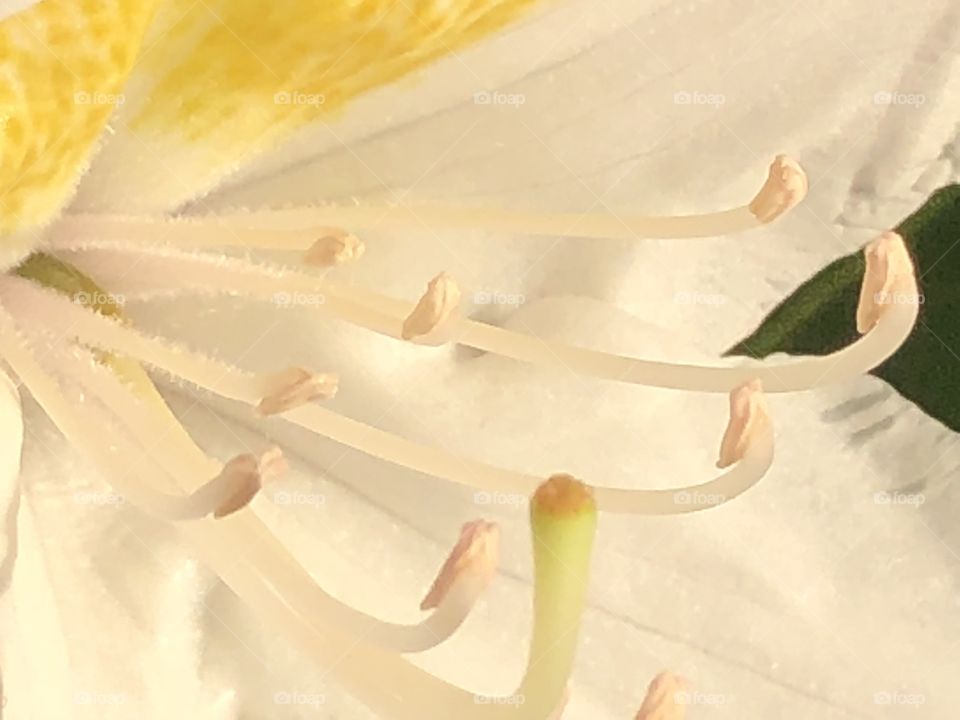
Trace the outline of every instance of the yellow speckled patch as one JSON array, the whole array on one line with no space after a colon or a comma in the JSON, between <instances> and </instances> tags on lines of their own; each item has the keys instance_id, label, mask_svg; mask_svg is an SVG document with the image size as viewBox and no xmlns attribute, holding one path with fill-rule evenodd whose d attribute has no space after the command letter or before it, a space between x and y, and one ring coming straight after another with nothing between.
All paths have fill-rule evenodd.
<instances>
[{"instance_id":1,"label":"yellow speckled patch","mask_svg":"<svg viewBox=\"0 0 960 720\"><path fill-rule=\"evenodd\" d=\"M160 77L150 101L135 121L134 129L163 133L173 130L189 139L227 148L238 158L315 119L337 109L361 93L394 80L436 58L455 51L513 21L537 0L325 0L316 3L297 0L207 0L203 3L175 0L166 9L166 16L172 19L156 48L147 53L143 64Z\"/></svg>"},{"instance_id":2,"label":"yellow speckled patch","mask_svg":"<svg viewBox=\"0 0 960 720\"><path fill-rule=\"evenodd\" d=\"M123 84L138 53L140 42L160 0L46 0L0 22L0 236L47 221L68 198L122 92Z\"/></svg>"},{"instance_id":3,"label":"yellow speckled patch","mask_svg":"<svg viewBox=\"0 0 960 720\"><path fill-rule=\"evenodd\" d=\"M504 26L537 0L169 0L46 0L0 22L0 236L47 222L67 201L116 105L122 101L129 75L139 101L131 125L134 132L186 144L207 168L239 163L318 117L335 110L363 92L389 82Z\"/></svg>"}]
</instances>

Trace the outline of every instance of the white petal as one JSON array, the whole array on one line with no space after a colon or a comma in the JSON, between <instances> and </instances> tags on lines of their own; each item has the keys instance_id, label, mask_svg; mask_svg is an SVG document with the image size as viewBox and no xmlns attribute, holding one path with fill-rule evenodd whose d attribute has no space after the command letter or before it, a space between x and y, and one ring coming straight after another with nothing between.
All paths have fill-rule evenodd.
<instances>
[{"instance_id":1,"label":"white petal","mask_svg":"<svg viewBox=\"0 0 960 720\"><path fill-rule=\"evenodd\" d=\"M875 379L865 378L858 385L777 399L771 404L779 441L778 463L762 485L723 509L690 517L642 520L604 516L595 559L592 602L568 717L629 717L650 677L666 665L694 680L696 690L725 702L716 717L850 717L875 713L883 693L923 694L926 717L948 716L955 668L944 662L956 633L955 566L960 540L948 520L955 511L948 483L957 459L951 434ZM426 350L425 380L402 367L392 367L390 391L345 392L335 401L357 416L416 439L541 474L564 470L598 482L654 487L692 481L710 473L726 410L724 400L576 380L563 373L547 374L494 357L455 360ZM327 587L367 610L404 620L460 522L480 515L504 525L504 574L459 636L418 660L439 674L482 692L505 691L521 670L528 622L529 534L524 506L475 504L473 493L405 473L296 432L277 431L281 439L345 485L296 477L276 489L305 498L302 503L257 507ZM558 299L531 304L516 314L512 326L633 352L652 347L670 357L698 358L676 335L586 300ZM877 492L923 493L927 502L920 507L877 503ZM306 685L302 690L331 694L331 679L321 687ZM214 423L197 417L198 427L217 435ZM283 329L263 339L275 349ZM421 530L431 542L408 529L407 523ZM348 487L373 504L360 503Z\"/></svg>"},{"instance_id":2,"label":"white petal","mask_svg":"<svg viewBox=\"0 0 960 720\"><path fill-rule=\"evenodd\" d=\"M744 335L793 287L833 258L856 247L921 204L928 191L922 178L947 163L941 182L960 177L954 161L960 98L956 45L960 16L952 4L935 0L876 14L865 4L837 5L826 0L799 8L755 3L740 21L743 3L693 3L682 12L659 6L607 36L593 39L570 60L534 70L499 89L526 98L523 106L475 106L468 83L459 104L420 120L330 146L316 159L275 177L227 188L197 205L198 214L236 206L261 206L338 201L425 203L573 211L698 212L731 206L751 197L764 177L769 159L783 149L797 155L811 176L811 190L805 205L769 228L717 242L599 242L545 238L490 237L484 233L367 231L363 236L369 250L362 262L341 271L341 276L411 298L439 270L449 270L467 289L519 294L529 299L568 292L613 302L644 317L660 316L717 353ZM726 101L720 106L675 105L674 92L722 93ZM877 104L875 95L885 92L916 93L930 99L921 105ZM353 137L348 117L330 126L338 137ZM507 315L510 308L484 308L487 315Z\"/></svg>"},{"instance_id":3,"label":"white petal","mask_svg":"<svg viewBox=\"0 0 960 720\"><path fill-rule=\"evenodd\" d=\"M149 519L128 506L64 440L33 405L27 407L28 437L22 475L23 496L19 522L19 553L10 590L3 599L3 667L9 717L93 718L168 717L174 709L178 715L215 720L236 717L233 700L223 694L225 682L204 660L207 642L202 635L206 622L203 603L215 580L206 572L198 572L170 526ZM198 674L205 684L198 688Z\"/></svg>"},{"instance_id":4,"label":"white petal","mask_svg":"<svg viewBox=\"0 0 960 720\"><path fill-rule=\"evenodd\" d=\"M6 17L29 7L30 7L40 1L38 0L2 0L0 3L0 21Z\"/></svg>"},{"instance_id":5,"label":"white petal","mask_svg":"<svg viewBox=\"0 0 960 720\"><path fill-rule=\"evenodd\" d=\"M523 238L371 233L365 258L339 274L415 299L427 278L446 268L471 286L524 295L527 306L485 308L482 313L520 328L651 356L693 360L742 336L772 303L827 259L861 242L862 232L841 233L836 217L861 226L920 202L914 185L941 167L956 117L950 3L932 0L877 12L873 5L734 3L643 3L644 16L582 42L558 32L558 49L526 75L481 47L476 58L497 67L492 83L527 99L523 107L478 107L471 102L475 86L449 86L455 61L438 70L442 82L406 96L418 123L389 130L398 89L385 92L330 129L351 142L341 149L320 133L315 163L211 197L196 209L390 197L383 185L410 191L406 199L584 210L595 202L642 211L713 209L751 196L775 151L798 153L815 180L808 209L755 236L700 244L603 244ZM781 443L779 463L764 485L724 510L681 520L604 519L587 638L567 718L628 717L650 677L665 665L697 680L697 688L731 700L716 717L842 718L877 714L876 692L924 693L929 717L948 716L951 675L944 638L956 637L952 570L958 541L946 528L952 502L947 490L919 509L876 505L872 494L900 486L929 458L928 488L938 489L953 466L937 456L952 436L877 381L865 378L861 385L790 398L773 406ZM158 309L175 334L265 369L277 360L336 368L343 376L336 408L405 435L539 473L563 469L608 482L652 486L701 477L713 460L725 410L721 400L604 385L540 372L494 358L396 344L301 313L249 312L240 324L223 303L207 314L186 303ZM282 433L312 462L372 501L366 506L338 487L319 486L329 501L319 522L316 507L261 508L324 581L367 610L402 615L401 597L416 598L460 523L481 511L504 519L509 574L462 636L423 662L482 693L506 689L523 662L528 566L524 513L512 507L477 508L469 492L411 476L302 434ZM343 716L360 716L349 700L299 674L283 643L254 645L295 687L264 683L274 692L326 693ZM84 202L107 208L123 176L107 165L85 186ZM875 105L874 94L913 86L937 99L920 108ZM674 105L675 92L723 93L728 101L719 108ZM207 418L200 428L228 447L237 439ZM249 172L260 176L290 161L287 154ZM682 304L679 292L723 299ZM251 689L248 703L264 703L263 692ZM238 661L249 677L261 666ZM158 179L141 165L143 183ZM259 642L247 627L242 641Z\"/></svg>"}]
</instances>

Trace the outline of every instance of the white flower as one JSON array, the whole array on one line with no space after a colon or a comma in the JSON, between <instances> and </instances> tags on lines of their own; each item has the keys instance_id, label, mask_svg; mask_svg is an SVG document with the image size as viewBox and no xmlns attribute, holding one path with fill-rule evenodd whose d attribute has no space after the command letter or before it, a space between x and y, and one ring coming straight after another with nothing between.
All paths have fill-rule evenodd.
<instances>
[{"instance_id":1,"label":"white flower","mask_svg":"<svg viewBox=\"0 0 960 720\"><path fill-rule=\"evenodd\" d=\"M634 510L680 510L673 488L702 482L727 409L721 396L689 395L609 382L610 377L724 393L761 374L767 390L793 390L822 380L844 381L809 395L774 396L779 458L764 483L724 508L656 521L603 515L592 579L596 583L566 717L628 716L649 678L666 665L693 679L731 717L806 717L874 713L876 697L922 697L933 713L947 712L950 668L930 659L947 655L952 596L944 579L955 562L933 503L904 515L902 507L872 502L908 478L944 494L937 444L948 436L878 381L858 376L899 345L917 306L901 303L871 317L870 333L841 361L784 360L792 368L679 369L572 351L571 344L638 357L715 366L712 356L746 331L796 281L869 237L841 227L917 203L950 169L941 163L956 107L949 107L948 2L881 13L865 5L800 9L759 4L755 16L734 15L732 3L691 5L688 14L653 2L564 3L465 50L469 2L293 4L116 1L93 10L49 0L4 20L4 263L12 268L39 246L93 276L98 285L64 277L49 257L32 260L24 275L63 291L72 281L71 301L8 277L0 283L3 309L33 343L26 347L8 329L1 354L56 420L109 476L105 485L28 406L19 559L5 602L4 672L10 712L40 716L305 716L322 702L334 715L359 716L342 687L385 716L408 714L424 681L438 708L457 701L437 682L369 643L409 650L411 630L374 621L324 597L288 553L319 581L319 586L381 618L408 622L413 589L426 584L456 526L482 512L503 524L504 577L450 643L417 658L424 668L489 701L523 671L529 622L523 508L471 505L474 489L438 483L398 467L407 464L508 496L525 494L558 468L589 479L602 510L637 501ZM272 439L296 457L291 478L261 484L281 468L247 411L173 389L176 416L225 464L185 450L184 437L142 398L131 400L113 376L61 340L122 351L270 414L281 413L392 465L270 422ZM639 242L632 235L718 234L757 225L776 213L750 203L769 159L785 147L802 158L812 180L807 208L749 235L704 241ZM767 423L740 401L722 459L752 485L770 464ZM432 285L407 345L382 335L398 335L428 280L444 270L464 284L526 299L522 306L488 306L479 310L512 334L468 323L463 296L447 279ZM198 257L223 245L278 252L277 259L297 265L305 254L335 267L325 276L257 270L242 255ZM123 308L139 330L170 335L204 356L98 318L75 301L94 297L97 307ZM785 210L806 187L788 173L779 191L760 194ZM489 567L480 564L476 585L452 608L454 630L483 588ZM412 90L407 81L374 90L441 54L447 56ZM876 92L940 96L940 103L874 104ZM716 486L686 495L687 510L736 494ZM477 718L546 702L475 702ZM707 219L653 221L622 218L666 209ZM242 597L242 606L191 561L198 556ZM910 272L874 280L899 292L915 293ZM509 21L523 3L473 3ZM140 511L171 519L231 513L229 518L160 523ZM288 631L282 646L259 629L259 622ZM766 429L763 443L742 443L742 429ZM917 71L916 47L943 71ZM856 70L832 79L825 97L824 74L842 64ZM729 297L729 303L673 302L676 297ZM478 208L472 218L424 206ZM619 240L558 239L558 235L617 235ZM622 495L602 485L668 492ZM137 368L121 368L124 379L142 383ZM488 352L466 355L454 341Z\"/></svg>"}]
</instances>

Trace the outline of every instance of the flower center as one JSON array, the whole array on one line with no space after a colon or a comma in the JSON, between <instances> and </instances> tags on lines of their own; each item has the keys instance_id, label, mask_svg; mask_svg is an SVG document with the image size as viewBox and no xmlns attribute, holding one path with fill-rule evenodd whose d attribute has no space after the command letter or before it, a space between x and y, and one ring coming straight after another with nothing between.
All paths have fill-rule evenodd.
<instances>
[{"instance_id":1,"label":"flower center","mask_svg":"<svg viewBox=\"0 0 960 720\"><path fill-rule=\"evenodd\" d=\"M762 392L788 392L859 376L889 357L910 334L919 311L917 280L902 237L885 232L866 249L867 268L857 316L862 338L830 356L731 367L682 365L606 353L525 335L471 320L460 306L462 297L455 279L444 273L432 279L416 303L388 297L374 291L336 285L312 270L360 259L363 242L342 227L401 226L425 221L448 227L476 226L517 233L578 235L582 237L701 237L757 227L794 207L806 190L806 178L794 162L780 155L772 165L765 185L749 205L716 213L678 218L558 216L399 208L310 208L195 219L67 216L51 233L46 251L32 253L0 279L0 354L69 439L89 454L119 491L146 512L183 524L183 533L220 576L266 617L301 639L319 659L332 653L341 671L371 705L392 718L420 718L442 707L444 716L481 719L560 717L576 647L576 632L583 609L597 511L669 516L707 509L728 502L759 482L773 462L774 435ZM555 474L548 481L412 442L333 412L322 405L339 388L336 374L293 367L257 374L140 331L123 314L124 303L185 294L230 294L275 303L298 294L318 298L314 309L405 343L457 343L531 363L562 368L613 381L730 395L730 414L719 452L720 475L704 483L664 491L586 485L566 474ZM448 638L461 624L495 574L497 528L482 521L468 524L422 604L431 616L411 626L371 618L326 594L249 508L266 482L286 468L281 451L272 447L219 462L201 452L162 399L140 363L247 405L255 416L275 416L394 464L486 491L530 496L535 560L533 659L515 697L489 698L488 704L409 665L395 654L425 650ZM301 250L306 270L275 266L217 252L215 248ZM651 686L641 717L670 711L671 676L663 676ZM238 547L244 548L245 563L234 562ZM365 686L375 676L380 687Z\"/></svg>"},{"instance_id":2,"label":"flower center","mask_svg":"<svg viewBox=\"0 0 960 720\"><path fill-rule=\"evenodd\" d=\"M404 467L488 491L530 495L540 479L417 444L329 411L320 404L338 389L336 374L292 367L258 375L137 330L124 320L118 301L148 301L159 296L229 294L275 303L294 296L319 298L312 306L341 320L402 341L427 344L457 343L535 364L558 367L613 381L711 393L732 393L730 422L721 446L719 466L727 472L708 482L668 491L595 487L597 506L606 511L661 515L697 511L729 501L763 478L773 459L773 431L761 399L762 392L788 392L858 377L889 357L911 332L919 305L890 299L918 295L910 258L900 237L888 232L868 248L868 256L884 259L870 264L865 286L883 288L883 293L865 292L861 311L872 319L862 338L830 356L792 360L779 364L750 363L736 367L683 365L606 353L529 336L469 319L460 309L461 294L455 280L445 273L432 280L418 302L412 303L353 287L337 286L320 274L221 255L211 248L298 249L315 265L345 262L363 255L360 239L331 221L402 223L422 212L403 208L355 209L298 209L202 219L113 218L77 216L66 218L51 235L50 254L32 254L12 275L0 281L0 305L17 319L26 339L59 347L54 373L94 387L111 408L132 406L121 424L146 436L156 411L175 424L139 362L251 407L259 415L275 415L340 443ZM795 205L806 189L806 179L796 162L778 155L761 190L749 205L717 213L677 218L580 218L584 236L625 225L634 233L646 231L691 237L728 228L733 220L745 227L771 220ZM432 219L460 226L474 225L549 233L568 223L564 217L424 210ZM167 472L198 478L205 472L226 493L233 488L221 473L250 465L215 466L208 458ZM105 360L117 377L105 379L72 356ZM132 388L162 410L148 409L124 396ZM228 472L238 487L252 488L251 473Z\"/></svg>"}]
</instances>

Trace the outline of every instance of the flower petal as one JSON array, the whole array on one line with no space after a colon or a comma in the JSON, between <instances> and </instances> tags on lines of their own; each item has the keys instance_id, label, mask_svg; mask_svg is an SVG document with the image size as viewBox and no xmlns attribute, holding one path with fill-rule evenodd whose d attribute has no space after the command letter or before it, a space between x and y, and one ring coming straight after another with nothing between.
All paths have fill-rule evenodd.
<instances>
[{"instance_id":1,"label":"flower petal","mask_svg":"<svg viewBox=\"0 0 960 720\"><path fill-rule=\"evenodd\" d=\"M603 203L689 208L752 192L757 167L786 145L800 148L814 170L813 213L772 232L702 247L626 246L473 236L374 236L349 278L416 298L426 279L444 268L470 276L472 284L529 301L474 309L526 330L624 351L695 361L701 351L616 309L628 308L719 352L760 316L759 308L857 237L833 237L832 219L856 199L847 191L876 158L854 141L881 138L883 121L899 114L904 121L893 143L908 156L881 191L900 201L937 157L911 139L918 125L940 140L940 121L956 122L949 100L916 116L872 104L873 94L899 80L920 81L910 63L917 46L949 63L926 31L944 19L947 2L933 2L922 22L905 8L881 14L864 4L813 3L791 12L762 2L742 26L729 23L733 3L694 5L686 16L650 3L651 17L587 48L572 62L504 89L541 102L481 111L470 101L438 118L340 150L284 178L249 186L202 208L383 196L383 187L415 188L407 198L573 208ZM950 668L928 661L948 654L942 638L955 636L950 549L957 543L946 519L955 505L947 491L914 515L873 503L873 492L888 492L924 462L949 451L951 436L870 378L855 387L790 398L771 408L787 443L776 475L723 511L694 518L643 523L606 519L597 588L568 718L626 716L641 698L622 690L668 664L712 696L738 700L725 709L741 718L876 714L875 695L904 686L924 693L931 717L952 709ZM413 437L540 473L563 469L607 481L667 485L710 466L726 410L722 401L619 388L535 372L504 360L392 343L348 328L324 326L310 313L249 312L237 326L224 303L199 316L193 304L161 308L173 333L267 369L281 347L289 361L343 370L340 410ZM382 586L401 587L419 562L428 578L438 557L424 561L424 540L411 526L440 541L476 512L475 497L278 428L302 452L371 499L371 506L346 501L329 515L339 528L317 521L315 506L267 508L278 534L367 610L389 612L396 607ZM515 638L525 630L525 559L513 557L508 585L454 644L423 660L434 670L483 691L508 684L522 656ZM723 90L731 100L711 115L672 104L673 92L710 89L717 57L736 65ZM872 58L881 46L884 60L839 77L825 98L821 72L858 55ZM526 523L504 497L490 514L504 516L505 546L520 547ZM373 502L403 518L371 538ZM951 454L927 474L932 488L942 486L951 466ZM636 119L653 98L663 98L662 116ZM101 208L124 196L123 185L112 185ZM884 627L889 645L877 654L876 627ZM630 668L626 682L609 672L612 665ZM270 667L280 668L287 651L277 650ZM649 58L636 38L655 43ZM201 423L215 437L219 424Z\"/></svg>"},{"instance_id":2,"label":"flower petal","mask_svg":"<svg viewBox=\"0 0 960 720\"><path fill-rule=\"evenodd\" d=\"M111 3L76 3L71 0L47 0L4 19L0 25L0 114L4 141L0 145L0 193L3 211L0 215L0 236L46 224L70 197L115 106L123 101L122 86L139 50L141 37L152 17L157 0L121 0ZM29 235L3 239L0 267L9 261L3 254L14 257L35 240Z\"/></svg>"},{"instance_id":3,"label":"flower petal","mask_svg":"<svg viewBox=\"0 0 960 720\"><path fill-rule=\"evenodd\" d=\"M780 419L779 460L763 483L723 509L692 517L645 521L602 516L591 609L567 718L625 717L640 704L643 686L631 678L650 678L666 664L690 678L692 703L720 705L733 717L799 717L871 713L887 692L921 695L932 718L951 709L954 668L941 662L957 632L954 585L958 537L947 520L956 510L949 483L956 456L952 435L875 379L864 378L855 385L771 400L771 415ZM461 361L453 375L436 360L423 363L438 381L377 396L368 384L349 412L408 436L467 454L541 474L562 470L605 483L662 488L705 473L712 465L726 412L724 397L706 399L657 390L611 388L600 382L573 380L563 373L547 375L493 356ZM300 484L302 503L270 508L270 524L324 579L336 575L340 593L373 612L397 612L397 601L374 590L382 582L406 595L416 592L415 578L430 576L416 534L394 520L386 537L369 538L368 512L346 487L438 540L479 511L503 527L503 547L521 547L527 527L522 499L467 491L394 469L316 439L275 426L271 435L331 472L345 486ZM503 559L505 577L492 586L490 600L450 643L422 660L441 676L491 693L508 686L524 654L517 649L529 619L523 582L529 577L528 559L514 552ZM631 350L654 346L670 356L697 357L676 336L599 304L569 299L535 302L519 311L511 323L530 331ZM328 494L324 507L307 502L312 493ZM877 647L876 627L890 640ZM274 348L282 330L263 341ZM371 348L353 358L377 356Z\"/></svg>"},{"instance_id":4,"label":"flower petal","mask_svg":"<svg viewBox=\"0 0 960 720\"><path fill-rule=\"evenodd\" d=\"M323 123L340 113L347 102L374 89L393 82L443 56L452 54L518 19L536 0L418 0L409 3L374 0L328 0L322 3L276 0L267 6L256 0L216 0L200 3L176 0L168 3L154 25L153 38L127 90L132 100L116 119L116 130L99 159L97 174L109 173L114 191L123 190L125 205L145 209L168 209L206 193L245 163L289 138L306 125ZM116 207L117 198L94 198L88 186L81 192L80 207L99 209Z\"/></svg>"},{"instance_id":5,"label":"flower petal","mask_svg":"<svg viewBox=\"0 0 960 720\"><path fill-rule=\"evenodd\" d=\"M35 406L29 403L25 411L29 437L24 454L18 540L19 550L10 588L0 599L0 660L4 673L5 711L12 717L93 718L116 719L173 715L215 720L235 717L235 700L224 694L223 669L211 665L205 653L218 648L201 633L208 621L204 609L216 580L197 568L168 524L156 522L129 507L63 438ZM4 438L14 437L12 421L5 424ZM2 459L5 467L12 455L5 453Z\"/></svg>"}]
</instances>

